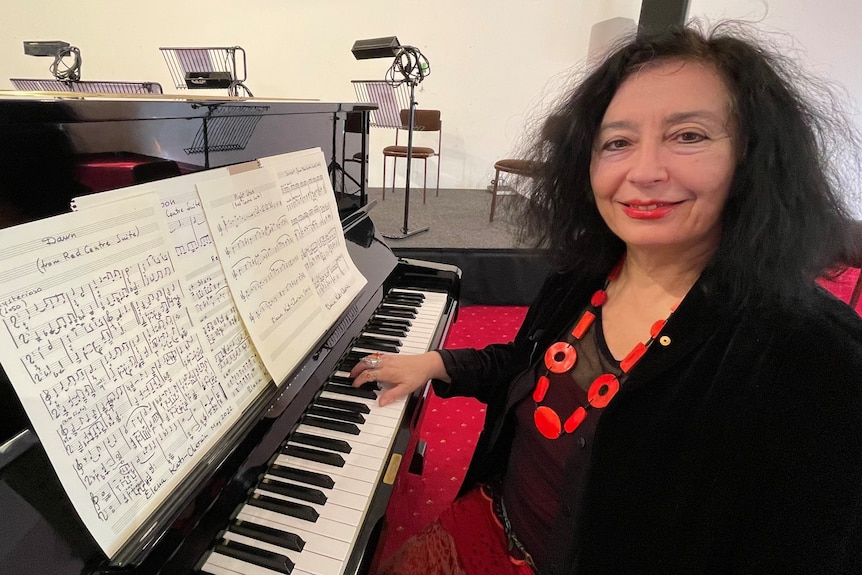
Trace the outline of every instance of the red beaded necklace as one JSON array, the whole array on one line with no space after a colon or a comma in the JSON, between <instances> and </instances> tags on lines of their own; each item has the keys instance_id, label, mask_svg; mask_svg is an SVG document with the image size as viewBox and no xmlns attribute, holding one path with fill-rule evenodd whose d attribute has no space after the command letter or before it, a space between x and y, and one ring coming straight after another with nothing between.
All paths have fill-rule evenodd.
<instances>
[{"instance_id":1,"label":"red beaded necklace","mask_svg":"<svg viewBox=\"0 0 862 575\"><path fill-rule=\"evenodd\" d=\"M543 356L547 372L538 378L532 397L536 405L534 420L537 429L547 439L556 439L564 433L573 433L587 416L587 410L593 408L600 409L607 406L620 389L620 379L612 373L606 373L599 376L592 382L587 392L587 406L577 406L568 418L562 423L559 415L550 407L541 405L550 386L549 373L562 374L572 370L577 360L577 353L573 345L576 340L580 340L587 332L594 322L597 309L607 301L607 289L611 282L617 279L622 267L622 260L609 274L604 287L592 295L590 304L580 317L566 341L559 341L551 345ZM625 377L640 359L661 331L676 308L675 304L667 318L658 320L651 326L649 338L646 342L639 342L620 362L621 377Z\"/></svg>"}]
</instances>

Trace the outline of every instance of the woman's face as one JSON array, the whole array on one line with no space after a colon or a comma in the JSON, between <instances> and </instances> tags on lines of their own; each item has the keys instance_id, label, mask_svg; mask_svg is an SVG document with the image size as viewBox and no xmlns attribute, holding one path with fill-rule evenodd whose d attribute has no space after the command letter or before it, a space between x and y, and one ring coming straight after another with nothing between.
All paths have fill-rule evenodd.
<instances>
[{"instance_id":1,"label":"woman's face","mask_svg":"<svg viewBox=\"0 0 862 575\"><path fill-rule=\"evenodd\" d=\"M625 242L629 250L642 248L673 253L711 252L717 247L721 232L721 214L728 196L735 165L735 156L729 94L718 74L710 67L699 63L675 60L653 64L631 75L621 84L605 113L594 144L590 168L591 183L599 212L612 231Z\"/></svg>"}]
</instances>

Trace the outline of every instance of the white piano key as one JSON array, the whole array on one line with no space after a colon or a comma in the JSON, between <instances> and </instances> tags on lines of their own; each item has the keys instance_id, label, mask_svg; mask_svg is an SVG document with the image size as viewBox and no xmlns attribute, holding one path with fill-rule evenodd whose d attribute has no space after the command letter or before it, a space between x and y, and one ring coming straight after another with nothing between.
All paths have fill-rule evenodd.
<instances>
[{"instance_id":1,"label":"white piano key","mask_svg":"<svg viewBox=\"0 0 862 575\"><path fill-rule=\"evenodd\" d=\"M323 518L313 522L249 505L245 503L236 517L244 520L255 521L259 519L265 519L273 523L278 528L291 531L306 540L306 549L310 544L315 552L337 558L340 554L349 552L349 545L353 540L356 530L353 526ZM320 536L316 538L310 537L311 533ZM312 545L312 539L316 541ZM331 549L327 550L328 545Z\"/></svg>"},{"instance_id":2,"label":"white piano key","mask_svg":"<svg viewBox=\"0 0 862 575\"><path fill-rule=\"evenodd\" d=\"M223 534L223 538L227 539L284 555L294 563L293 573L309 573L315 575L340 575L343 565L343 561L322 555L306 549L300 552L289 549L243 535L228 531Z\"/></svg>"},{"instance_id":3,"label":"white piano key","mask_svg":"<svg viewBox=\"0 0 862 575\"><path fill-rule=\"evenodd\" d=\"M296 519L255 508L250 508L279 516L276 521L262 513L254 515L245 510L239 512L237 518L249 523L254 523L264 526L288 531L301 537L305 543L303 550L336 560L343 560L350 552L350 543L316 532L320 530L313 524L297 519L297 525L293 526L286 525L288 519Z\"/></svg>"},{"instance_id":4,"label":"white piano key","mask_svg":"<svg viewBox=\"0 0 862 575\"><path fill-rule=\"evenodd\" d=\"M348 441L352 454L358 454L374 458L378 460L382 460L386 458L388 454L388 449L384 446L377 446L356 442L355 444ZM312 448L332 453L342 454L342 452L322 447L313 446ZM342 437L336 437L317 434L318 437L325 437L329 439L342 439ZM303 446L305 444L295 443L298 446ZM291 440L288 444L294 444ZM346 436L350 434L340 434ZM336 434L341 432L332 432Z\"/></svg>"},{"instance_id":5,"label":"white piano key","mask_svg":"<svg viewBox=\"0 0 862 575\"><path fill-rule=\"evenodd\" d=\"M333 430L316 427L305 424L300 424L296 431L318 436L344 440L352 445L366 445L386 449L387 455L391 442L390 438L384 437L377 435L355 435Z\"/></svg>"},{"instance_id":6,"label":"white piano key","mask_svg":"<svg viewBox=\"0 0 862 575\"><path fill-rule=\"evenodd\" d=\"M367 501L365 498L359 495L339 489L335 487L331 489L321 489L327 498L327 503L331 502L341 506L360 511L364 511ZM265 478L283 483L303 486L308 485L298 481L288 480L284 478L269 474L264 474Z\"/></svg>"},{"instance_id":7,"label":"white piano key","mask_svg":"<svg viewBox=\"0 0 862 575\"><path fill-rule=\"evenodd\" d=\"M211 553L202 567L201 571L215 575L285 575L276 571L250 563L224 555L215 551Z\"/></svg>"},{"instance_id":8,"label":"white piano key","mask_svg":"<svg viewBox=\"0 0 862 575\"><path fill-rule=\"evenodd\" d=\"M339 477L346 479L352 479L372 485L376 482L377 474L375 471L360 467L348 465L342 467L338 467L283 454L279 454L275 459L274 463L285 466L296 467L327 474L335 479Z\"/></svg>"},{"instance_id":9,"label":"white piano key","mask_svg":"<svg viewBox=\"0 0 862 575\"><path fill-rule=\"evenodd\" d=\"M355 466L359 468L373 470L379 469L381 459L379 458L353 452L349 453L345 453L322 449L315 447L309 447L312 449L339 456L345 461L345 467ZM294 445L298 447L306 447L308 446L288 442L288 445ZM301 456L292 456L296 458Z\"/></svg>"},{"instance_id":10,"label":"white piano key","mask_svg":"<svg viewBox=\"0 0 862 575\"><path fill-rule=\"evenodd\" d=\"M362 520L362 513L364 509L357 511L357 510L339 505L332 500L328 500L325 504L318 504L283 495L267 490L265 485L261 485L253 491L270 497L301 504L312 508L318 513L320 518L329 519L350 525L359 526Z\"/></svg>"},{"instance_id":11,"label":"white piano key","mask_svg":"<svg viewBox=\"0 0 862 575\"><path fill-rule=\"evenodd\" d=\"M396 417L395 411L378 413L373 410L369 413L360 415L365 419L364 423L354 423L361 429L367 425L372 425L376 429L381 427L390 430L399 423L401 415L400 410ZM313 413L315 417L337 421L345 421L344 419L340 419L336 416L331 416L325 413Z\"/></svg>"}]
</instances>

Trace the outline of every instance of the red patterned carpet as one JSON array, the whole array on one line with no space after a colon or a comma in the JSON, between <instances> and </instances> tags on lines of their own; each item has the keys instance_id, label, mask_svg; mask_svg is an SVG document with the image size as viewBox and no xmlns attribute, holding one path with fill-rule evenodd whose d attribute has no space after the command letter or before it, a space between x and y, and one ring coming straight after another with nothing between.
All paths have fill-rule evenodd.
<instances>
[{"instance_id":1,"label":"red patterned carpet","mask_svg":"<svg viewBox=\"0 0 862 575\"><path fill-rule=\"evenodd\" d=\"M429 397L424 420L419 434L427 443L424 472L421 476L408 473L399 473L387 511L387 530L378 559L388 556L408 538L426 526L454 499L471 457L484 420L484 406L475 400L462 398L441 399L432 393ZM451 326L444 348L483 347L489 343L508 342L513 338L522 323L527 307L475 306L461 307L457 321Z\"/></svg>"},{"instance_id":2,"label":"red patterned carpet","mask_svg":"<svg viewBox=\"0 0 862 575\"><path fill-rule=\"evenodd\" d=\"M831 280L823 280L819 283L844 302L848 302L856 286L857 281L861 281L859 268L850 268L839 276ZM862 297L856 304L855 309L862 316Z\"/></svg>"}]
</instances>

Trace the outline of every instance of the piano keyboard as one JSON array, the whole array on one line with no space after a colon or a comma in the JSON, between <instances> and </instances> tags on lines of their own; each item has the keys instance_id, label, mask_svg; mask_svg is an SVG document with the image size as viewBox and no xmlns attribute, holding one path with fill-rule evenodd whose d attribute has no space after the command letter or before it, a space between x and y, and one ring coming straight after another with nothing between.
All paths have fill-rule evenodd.
<instances>
[{"instance_id":1,"label":"piano keyboard","mask_svg":"<svg viewBox=\"0 0 862 575\"><path fill-rule=\"evenodd\" d=\"M302 418L246 501L238 507L225 530L199 565L199 571L213 575L342 575L388 460L405 412L407 400L403 399L382 407L377 402L378 390L352 387L348 372L361 357L374 352L414 354L425 352L438 342L432 342L447 303L447 294L443 293L394 288L387 295Z\"/></svg>"}]
</instances>

